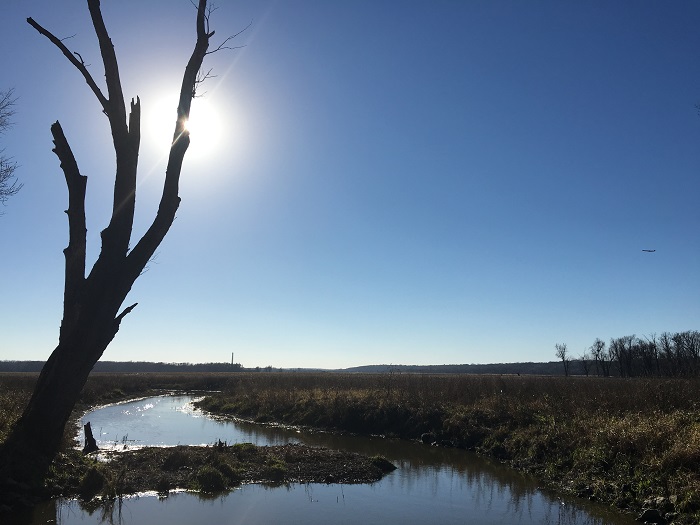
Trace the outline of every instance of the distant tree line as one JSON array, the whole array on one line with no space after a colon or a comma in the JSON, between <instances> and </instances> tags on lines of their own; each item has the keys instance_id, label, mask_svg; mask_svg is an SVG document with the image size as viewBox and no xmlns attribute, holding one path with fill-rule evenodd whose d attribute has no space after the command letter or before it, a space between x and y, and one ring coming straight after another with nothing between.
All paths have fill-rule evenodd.
<instances>
[{"instance_id":1,"label":"distant tree line","mask_svg":"<svg viewBox=\"0 0 700 525\"><path fill-rule=\"evenodd\" d=\"M637 377L700 377L700 331L694 330L675 333L664 332L660 336L652 335L642 339L634 335L615 338L611 339L608 345L600 339L596 339L592 346L579 358L581 373L586 375L593 374L602 376Z\"/></svg>"},{"instance_id":2,"label":"distant tree line","mask_svg":"<svg viewBox=\"0 0 700 525\"><path fill-rule=\"evenodd\" d=\"M371 365L333 370L303 368L283 369L270 366L245 368L238 363L207 363L201 364L183 363L98 361L92 372L113 373L180 372L293 372L324 371L329 372L382 374L391 373L426 374L471 374L560 375L561 362L535 362L480 364L411 365ZM16 361L0 361L0 372L39 372L44 364L43 361Z\"/></svg>"},{"instance_id":3,"label":"distant tree line","mask_svg":"<svg viewBox=\"0 0 700 525\"><path fill-rule=\"evenodd\" d=\"M127 362L99 361L94 365L93 372L114 373L179 372L239 372L244 370L240 363L174 363L152 362ZM44 361L0 361L0 372L40 372L44 364Z\"/></svg>"}]
</instances>

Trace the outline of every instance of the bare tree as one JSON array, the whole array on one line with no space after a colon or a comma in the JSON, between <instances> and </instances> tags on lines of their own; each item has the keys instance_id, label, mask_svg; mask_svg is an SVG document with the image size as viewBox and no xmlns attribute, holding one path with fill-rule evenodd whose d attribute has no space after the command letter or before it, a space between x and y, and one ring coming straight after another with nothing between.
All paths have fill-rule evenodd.
<instances>
[{"instance_id":1,"label":"bare tree","mask_svg":"<svg viewBox=\"0 0 700 525\"><path fill-rule=\"evenodd\" d=\"M663 332L658 337L655 333L642 339L633 335L610 339L610 346L606 352L606 345L601 339L596 339L590 350L596 372L608 377L613 366L617 368L621 377L648 376L700 376L700 331L686 331L675 333Z\"/></svg>"},{"instance_id":2,"label":"bare tree","mask_svg":"<svg viewBox=\"0 0 700 525\"><path fill-rule=\"evenodd\" d=\"M86 235L85 194L87 177L81 174L61 125L57 121L51 126L54 148L64 174L69 194L68 211L69 242L65 251L64 308L58 343L42 370L30 401L0 450L0 483L7 482L6 486L17 486L18 481L29 487L38 487L60 445L66 423L89 373L117 332L124 317L136 307L136 303L123 307L126 296L172 225L180 200L178 189L183 159L190 142L186 126L202 63L214 32L209 30L207 0L198 0L196 22L196 43L185 69L181 85L173 136L159 208L145 234L130 247L134 214L140 134L141 105L138 98L125 105L115 50L103 20L99 0L86 0L99 45L107 92L103 92L78 53L71 52L62 41L31 18L26 21L63 53L84 78L108 119L116 158L115 182L111 218L107 227L101 233L101 253L86 277Z\"/></svg>"},{"instance_id":3,"label":"bare tree","mask_svg":"<svg viewBox=\"0 0 700 525\"><path fill-rule=\"evenodd\" d=\"M603 363L605 348L605 342L598 338L597 337L592 346L589 348L594 361L595 370L597 375L601 375L604 371Z\"/></svg>"},{"instance_id":4,"label":"bare tree","mask_svg":"<svg viewBox=\"0 0 700 525\"><path fill-rule=\"evenodd\" d=\"M611 358L609 352L606 351L606 343L597 337L590 349L591 353L593 357L596 370L596 374L608 377L610 373L610 366Z\"/></svg>"},{"instance_id":5,"label":"bare tree","mask_svg":"<svg viewBox=\"0 0 700 525\"><path fill-rule=\"evenodd\" d=\"M13 177L17 166L11 157L6 156L3 149L0 149L0 203L5 204L8 198L14 195L21 189L22 185ZM13 88L0 93L0 135L4 134L13 124L11 119L14 114L14 106L16 101Z\"/></svg>"},{"instance_id":6,"label":"bare tree","mask_svg":"<svg viewBox=\"0 0 700 525\"><path fill-rule=\"evenodd\" d=\"M672 338L675 349L676 358L680 365L682 375L692 376L698 374L700 367L700 332L696 331L686 331L674 334Z\"/></svg>"},{"instance_id":7,"label":"bare tree","mask_svg":"<svg viewBox=\"0 0 700 525\"><path fill-rule=\"evenodd\" d=\"M636 342L638 357L640 361L640 371L642 376L649 376L660 375L659 347L657 343L657 339L655 333L642 340L638 339Z\"/></svg>"},{"instance_id":8,"label":"bare tree","mask_svg":"<svg viewBox=\"0 0 700 525\"><path fill-rule=\"evenodd\" d=\"M665 363L665 367L664 371L665 375L674 376L678 375L680 368L679 364L677 362L674 347L673 336L668 332L663 332L659 338L659 351L662 362Z\"/></svg>"},{"instance_id":9,"label":"bare tree","mask_svg":"<svg viewBox=\"0 0 700 525\"><path fill-rule=\"evenodd\" d=\"M609 347L609 351L611 359L617 362L620 377L630 377L634 376L634 368L635 356L637 349L635 345L636 337L633 335L611 339Z\"/></svg>"},{"instance_id":10,"label":"bare tree","mask_svg":"<svg viewBox=\"0 0 700 525\"><path fill-rule=\"evenodd\" d=\"M557 358L561 359L564 367L565 377L566 375L568 378L569 372L570 358L568 357L567 350L567 345L564 343L560 343L555 344L556 354L555 352Z\"/></svg>"},{"instance_id":11,"label":"bare tree","mask_svg":"<svg viewBox=\"0 0 700 525\"><path fill-rule=\"evenodd\" d=\"M587 351L583 351L585 352L580 356L579 360L581 365L581 369L585 375L585 376L589 376L591 369L591 358Z\"/></svg>"}]
</instances>

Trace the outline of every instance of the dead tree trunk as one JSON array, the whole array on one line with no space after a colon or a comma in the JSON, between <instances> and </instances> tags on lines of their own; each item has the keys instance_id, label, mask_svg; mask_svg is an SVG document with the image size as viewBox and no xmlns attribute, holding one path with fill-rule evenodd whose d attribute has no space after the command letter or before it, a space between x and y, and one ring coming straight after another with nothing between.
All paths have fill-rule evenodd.
<instances>
[{"instance_id":1,"label":"dead tree trunk","mask_svg":"<svg viewBox=\"0 0 700 525\"><path fill-rule=\"evenodd\" d=\"M179 205L178 186L183 159L189 144L189 135L185 127L201 67L213 32L209 32L206 0L199 0L196 21L196 44L183 75L175 128L160 205L151 226L133 248L129 250L133 225L140 132L140 102L131 100L128 116L123 96L115 51L102 18L99 0L88 0L87 4L98 40L106 79L107 95L103 94L78 54L67 49L64 43L29 17L28 23L52 42L79 71L98 100L109 121L116 157L116 171L111 221L101 235L102 243L100 255L87 276L85 259L86 249L85 192L87 178L81 174L59 122L51 126L56 155L64 173L69 194L68 216L69 243L65 251L64 309L58 344L43 368L29 403L0 450L0 483L32 489L40 487L50 462L59 449L67 422L90 372L118 331L121 321L136 305L122 307L128 293L170 228Z\"/></svg>"},{"instance_id":2,"label":"dead tree trunk","mask_svg":"<svg viewBox=\"0 0 700 525\"><path fill-rule=\"evenodd\" d=\"M88 454L99 450L95 439L93 435L90 422L87 422L84 426L84 444L83 453Z\"/></svg>"}]
</instances>

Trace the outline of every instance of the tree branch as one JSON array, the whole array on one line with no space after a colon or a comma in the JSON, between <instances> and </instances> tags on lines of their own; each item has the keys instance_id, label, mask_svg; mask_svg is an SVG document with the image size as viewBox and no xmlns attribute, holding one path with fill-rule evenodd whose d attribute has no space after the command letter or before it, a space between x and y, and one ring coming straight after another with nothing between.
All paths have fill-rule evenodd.
<instances>
[{"instance_id":1,"label":"tree branch","mask_svg":"<svg viewBox=\"0 0 700 525\"><path fill-rule=\"evenodd\" d=\"M16 180L12 181L17 164L10 158L2 154L2 150L0 150L0 204L4 205L8 198L17 194L23 186L23 183L21 183Z\"/></svg>"},{"instance_id":2,"label":"tree branch","mask_svg":"<svg viewBox=\"0 0 700 525\"><path fill-rule=\"evenodd\" d=\"M121 322L121 320L133 310L138 304L139 303L135 303L130 306L126 308L117 316L115 320L117 327L118 327Z\"/></svg>"},{"instance_id":3,"label":"tree branch","mask_svg":"<svg viewBox=\"0 0 700 525\"><path fill-rule=\"evenodd\" d=\"M100 48L109 98L106 111L110 124L116 156L116 169L112 215L109 225L102 233L103 244L100 259L104 254L106 258L125 257L129 247L134 217L138 153L140 138L140 101L132 102L128 125L117 59L113 44L106 28L100 8L100 0L88 0L88 7Z\"/></svg>"},{"instance_id":4,"label":"tree branch","mask_svg":"<svg viewBox=\"0 0 700 525\"><path fill-rule=\"evenodd\" d=\"M15 113L13 108L17 100L14 96L14 89L12 88L0 93L0 134L5 133L13 124L12 120L11 120Z\"/></svg>"},{"instance_id":5,"label":"tree branch","mask_svg":"<svg viewBox=\"0 0 700 525\"><path fill-rule=\"evenodd\" d=\"M162 196L157 214L153 222L147 231L127 257L127 273L135 279L142 271L165 236L172 224L180 202L179 191L179 182L184 156L189 145L189 134L185 128L185 124L189 117L192 99L194 95L199 71L206 55L210 39L214 32L209 32L206 26L207 6L207 0L199 0L196 25L197 37L194 49L184 72L177 111L177 119L168 161Z\"/></svg>"},{"instance_id":6,"label":"tree branch","mask_svg":"<svg viewBox=\"0 0 700 525\"><path fill-rule=\"evenodd\" d=\"M116 131L126 134L126 112L119 73L118 65L113 44L105 26L100 7L100 0L88 0L88 6L98 41L105 71L105 76L108 92L110 109L108 112L112 126L113 135Z\"/></svg>"},{"instance_id":7,"label":"tree branch","mask_svg":"<svg viewBox=\"0 0 700 525\"><path fill-rule=\"evenodd\" d=\"M140 144L140 118L141 114L140 107L140 98L137 96L135 101L131 99L128 130L129 134L129 146L132 151L132 154L138 155Z\"/></svg>"},{"instance_id":8,"label":"tree branch","mask_svg":"<svg viewBox=\"0 0 700 525\"><path fill-rule=\"evenodd\" d=\"M212 50L207 52L206 55L212 54L225 49L231 50L240 49L246 46L235 46L231 47L226 45L228 42L234 39L251 27L252 20L247 26L237 33L233 35L228 37L220 44ZM208 22L208 16L207 18L207 24Z\"/></svg>"},{"instance_id":9,"label":"tree branch","mask_svg":"<svg viewBox=\"0 0 700 525\"><path fill-rule=\"evenodd\" d=\"M86 232L85 201L87 178L80 174L77 163L58 120L51 127L51 132L54 138L54 147L53 151L59 159L65 177L69 195L69 206L67 211L69 226L69 245L64 251L65 261L64 316L61 330L66 330L73 326L80 313L80 298L85 280Z\"/></svg>"},{"instance_id":10,"label":"tree branch","mask_svg":"<svg viewBox=\"0 0 700 525\"><path fill-rule=\"evenodd\" d=\"M80 72L83 76L86 82L97 98L106 114L108 112L109 102L103 94L88 71L83 61L77 59L63 43L63 42L36 22L30 17L26 21L41 34L49 39Z\"/></svg>"}]
</instances>

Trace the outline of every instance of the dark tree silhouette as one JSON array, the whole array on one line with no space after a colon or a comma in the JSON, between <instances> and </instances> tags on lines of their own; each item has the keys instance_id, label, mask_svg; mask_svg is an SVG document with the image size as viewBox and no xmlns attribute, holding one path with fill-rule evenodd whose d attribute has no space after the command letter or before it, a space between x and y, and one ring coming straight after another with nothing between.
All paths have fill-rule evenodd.
<instances>
[{"instance_id":1,"label":"dark tree silhouette","mask_svg":"<svg viewBox=\"0 0 700 525\"><path fill-rule=\"evenodd\" d=\"M558 342L555 346L556 353L556 357L562 360L563 365L565 374L568 378L569 372L570 359L567 352L567 345L564 343L559 344Z\"/></svg>"},{"instance_id":2,"label":"dark tree silhouette","mask_svg":"<svg viewBox=\"0 0 700 525\"><path fill-rule=\"evenodd\" d=\"M14 195L21 189L22 185L14 179L14 175L16 168L16 163L9 157L4 154L4 150L0 150L0 203L5 204L8 198ZM12 125L11 119L14 114L14 105L16 101L13 88L0 93L0 135L5 133Z\"/></svg>"},{"instance_id":3,"label":"dark tree silhouette","mask_svg":"<svg viewBox=\"0 0 700 525\"><path fill-rule=\"evenodd\" d=\"M126 296L172 225L180 200L178 188L183 159L190 141L186 127L201 65L208 52L210 37L207 0L198 0L196 21L196 44L183 74L174 133L159 207L151 224L141 239L130 249L135 201L137 168L140 139L141 101L132 99L127 114L115 51L103 19L99 0L86 0L100 49L107 91L105 95L78 54L70 51L61 40L30 18L26 21L42 35L48 38L79 71L98 100L110 126L116 158L115 181L111 220L101 234L101 253L86 277L86 237L85 194L87 177L82 175L59 122L51 126L54 148L64 174L69 194L68 214L69 240L65 253L64 308L58 343L42 370L28 405L0 450L0 482L6 486L33 488L40 487L50 462L59 449L66 424L89 373L117 332L124 317L137 305L123 306Z\"/></svg>"},{"instance_id":4,"label":"dark tree silhouette","mask_svg":"<svg viewBox=\"0 0 700 525\"><path fill-rule=\"evenodd\" d=\"M596 374L608 377L609 375L609 367L610 363L607 350L606 352L606 343L597 337L590 349L593 357L596 370Z\"/></svg>"}]
</instances>

